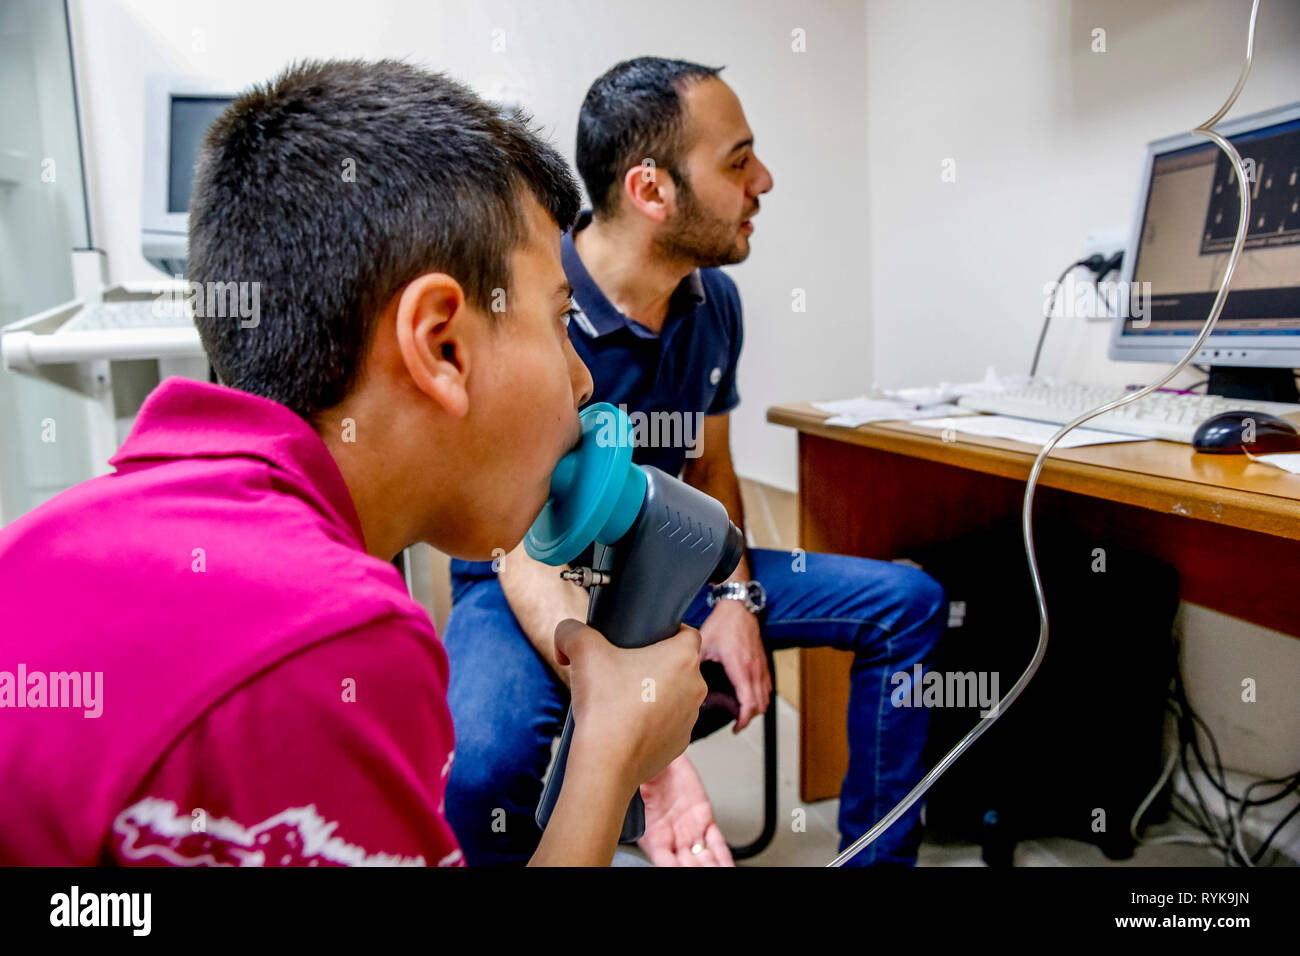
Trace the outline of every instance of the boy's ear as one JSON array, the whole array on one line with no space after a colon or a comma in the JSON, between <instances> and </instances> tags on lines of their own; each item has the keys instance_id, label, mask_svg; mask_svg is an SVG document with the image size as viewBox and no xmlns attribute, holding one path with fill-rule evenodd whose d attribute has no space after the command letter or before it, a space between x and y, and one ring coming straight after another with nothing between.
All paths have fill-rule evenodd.
<instances>
[{"instance_id":1,"label":"boy's ear","mask_svg":"<svg viewBox=\"0 0 1300 956\"><path fill-rule=\"evenodd\" d=\"M396 336L402 359L414 385L444 408L447 413L458 418L468 413L468 376L470 369L469 341L473 324L463 289L455 279L443 273L430 273L420 276L406 285L399 296L396 309Z\"/></svg>"},{"instance_id":2,"label":"boy's ear","mask_svg":"<svg viewBox=\"0 0 1300 956\"><path fill-rule=\"evenodd\" d=\"M655 166L652 160L647 159L642 163L627 170L624 179L624 190L630 202L645 215L654 221L662 223L667 219L675 201L675 183L668 171Z\"/></svg>"}]
</instances>

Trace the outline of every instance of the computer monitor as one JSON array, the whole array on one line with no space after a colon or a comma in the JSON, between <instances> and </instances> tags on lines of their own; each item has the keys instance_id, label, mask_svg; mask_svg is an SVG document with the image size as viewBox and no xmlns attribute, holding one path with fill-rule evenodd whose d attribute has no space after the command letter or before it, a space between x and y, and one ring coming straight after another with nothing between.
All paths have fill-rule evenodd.
<instances>
[{"instance_id":1,"label":"computer monitor","mask_svg":"<svg viewBox=\"0 0 1300 956\"><path fill-rule=\"evenodd\" d=\"M169 276L184 275L187 256L187 230L188 208L198 148L207 129L236 96L218 84L193 77L153 77L148 78L146 86L144 177L142 196L142 251L145 258Z\"/></svg>"},{"instance_id":2,"label":"computer monitor","mask_svg":"<svg viewBox=\"0 0 1300 956\"><path fill-rule=\"evenodd\" d=\"M1232 165L1219 148L1204 137L1189 133L1152 142L1148 147L1135 220L1121 275L1121 304L1113 325L1109 354L1112 359L1172 363L1181 358L1206 319L1223 276L1238 225L1240 201ZM1211 365L1209 392L1245 398L1297 401L1294 370L1300 363L1300 102L1216 126L1235 145L1246 167L1251 201L1251 222L1219 323L1194 362Z\"/></svg>"}]
</instances>

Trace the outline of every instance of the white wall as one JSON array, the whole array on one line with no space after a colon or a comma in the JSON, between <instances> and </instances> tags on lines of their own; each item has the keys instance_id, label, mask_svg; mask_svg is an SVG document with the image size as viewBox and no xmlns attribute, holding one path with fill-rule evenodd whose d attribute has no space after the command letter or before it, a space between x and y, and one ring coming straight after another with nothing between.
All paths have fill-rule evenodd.
<instances>
[{"instance_id":1,"label":"white wall","mask_svg":"<svg viewBox=\"0 0 1300 956\"><path fill-rule=\"evenodd\" d=\"M885 386L975 380L989 364L1004 372L1027 372L1042 320L1043 286L1080 255L1085 234L1130 228L1146 142L1190 129L1214 114L1234 86L1243 61L1250 0L978 0L867 0L868 121L871 293L860 308L874 324L875 377ZM1228 766L1266 776L1292 773L1300 762L1300 703L1293 690L1300 680L1300 641L1186 604L1178 619L1189 697L1214 730ZM1300 3L1264 0L1259 16L1253 72L1230 118L1300 100ZM1041 372L1082 381L1145 382L1161 367L1107 360L1108 324L1054 319ZM1254 705L1241 701L1242 679L1255 678L1262 692ZM1091 53L1092 30L1106 29L1106 53ZM957 182L941 181L941 162L956 159Z\"/></svg>"},{"instance_id":2,"label":"white wall","mask_svg":"<svg viewBox=\"0 0 1300 956\"><path fill-rule=\"evenodd\" d=\"M1042 321L1043 287L1081 253L1085 234L1131 228L1146 142L1190 129L1214 114L1234 86L1243 61L1250 0L978 0L868 0L867 38L870 235L876 376L886 386L974 380L991 364L1001 372L1027 372ZM1231 117L1300 100L1300 5L1290 0L1264 0L1259 14L1254 69ZM1080 381L1145 382L1158 367L1107 360L1108 324L1054 319L1039 371ZM1106 30L1106 53L1091 53L1092 30ZM957 182L941 181L941 162L956 160Z\"/></svg>"},{"instance_id":3,"label":"white wall","mask_svg":"<svg viewBox=\"0 0 1300 956\"><path fill-rule=\"evenodd\" d=\"M73 10L89 142L89 174L97 236L109 252L113 279L152 278L155 272L140 256L139 229L144 79L149 73L187 73L216 77L237 88L272 75L297 56L403 56L449 72L491 97L509 93L533 110L571 161L579 106L590 81L618 60L641 54L675 56L727 67L723 75L744 103L762 160L772 169L777 188L763 200L749 261L733 269L747 312L747 341L739 379L744 402L733 419L734 451L742 473L793 489L795 442L791 432L764 424L765 408L776 402L853 393L869 380L871 338L860 308L843 305L863 302L867 269L865 175L867 105L863 51L865 9L859 0L828 0L820 3L668 0L649 7L587 0L566 3L480 2L265 2L261 0L133 0L109 3L75 0ZM808 312L791 310L792 288L806 289ZM791 32L805 30L807 53L792 52Z\"/></svg>"}]
</instances>

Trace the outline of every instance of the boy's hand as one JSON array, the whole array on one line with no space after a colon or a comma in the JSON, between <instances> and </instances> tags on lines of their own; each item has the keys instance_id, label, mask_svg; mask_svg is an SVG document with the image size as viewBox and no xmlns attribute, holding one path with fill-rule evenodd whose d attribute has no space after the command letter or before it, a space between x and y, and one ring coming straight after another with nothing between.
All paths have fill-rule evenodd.
<instances>
[{"instance_id":1,"label":"boy's hand","mask_svg":"<svg viewBox=\"0 0 1300 956\"><path fill-rule=\"evenodd\" d=\"M708 688L699 671L700 636L697 630L684 625L674 637L644 648L626 649L615 647L598 632L573 619L565 619L555 629L555 646L558 663L570 666L570 685L575 728L569 759L617 769L631 789L659 773L685 750Z\"/></svg>"}]
</instances>

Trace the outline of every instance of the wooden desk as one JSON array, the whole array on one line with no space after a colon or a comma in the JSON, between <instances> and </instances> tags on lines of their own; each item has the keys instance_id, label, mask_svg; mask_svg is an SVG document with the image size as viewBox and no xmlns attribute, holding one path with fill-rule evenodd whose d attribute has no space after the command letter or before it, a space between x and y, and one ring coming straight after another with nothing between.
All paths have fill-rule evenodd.
<instances>
[{"instance_id":1,"label":"wooden desk","mask_svg":"<svg viewBox=\"0 0 1300 956\"><path fill-rule=\"evenodd\" d=\"M1240 456L1198 455L1188 446L1158 440L1057 450L1044 466L1035 500L1035 518L1056 521L1159 558L1179 570L1180 598L1297 637L1300 633L1300 478ZM957 434L957 441L944 441L940 431L899 422L874 423L850 429L824 425L825 414L804 403L770 407L767 420L799 430L800 543L807 550L891 559L1019 516L1026 479L1038 449L1020 442ZM845 728L851 654L827 649L801 650L801 799L808 801L836 797L848 762Z\"/></svg>"}]
</instances>

